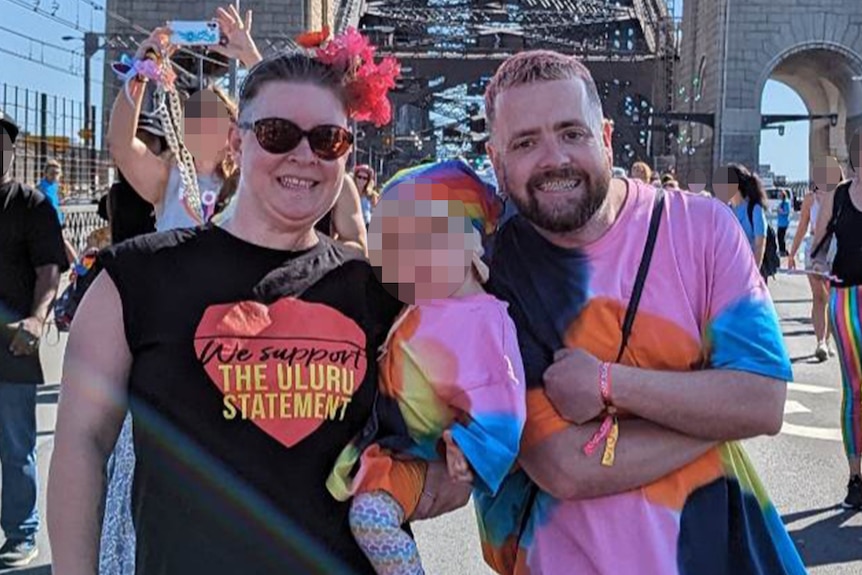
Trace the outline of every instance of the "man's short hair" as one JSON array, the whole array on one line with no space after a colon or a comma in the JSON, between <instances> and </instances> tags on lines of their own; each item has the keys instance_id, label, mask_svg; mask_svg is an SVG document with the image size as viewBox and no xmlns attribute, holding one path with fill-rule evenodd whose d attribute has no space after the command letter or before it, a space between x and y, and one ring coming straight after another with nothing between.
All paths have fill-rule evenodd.
<instances>
[{"instance_id":1,"label":"man's short hair","mask_svg":"<svg viewBox=\"0 0 862 575\"><path fill-rule=\"evenodd\" d=\"M602 105L594 79L585 65L576 57L546 50L535 50L518 53L506 60L498 69L487 87L485 94L485 113L489 128L494 124L496 113L495 104L498 96L507 89L538 82L578 79L584 83L590 106L594 108L599 119L603 118Z\"/></svg>"},{"instance_id":2,"label":"man's short hair","mask_svg":"<svg viewBox=\"0 0 862 575\"><path fill-rule=\"evenodd\" d=\"M55 159L51 159L47 160L44 167L44 170L46 173L49 168L55 168L61 171L62 171L62 167L59 161Z\"/></svg>"}]
</instances>

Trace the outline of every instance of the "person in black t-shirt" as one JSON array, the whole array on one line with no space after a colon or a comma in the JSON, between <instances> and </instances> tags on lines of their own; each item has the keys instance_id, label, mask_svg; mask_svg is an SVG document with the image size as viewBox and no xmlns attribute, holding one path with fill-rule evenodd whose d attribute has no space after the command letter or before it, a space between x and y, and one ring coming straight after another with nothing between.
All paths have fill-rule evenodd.
<instances>
[{"instance_id":1,"label":"person in black t-shirt","mask_svg":"<svg viewBox=\"0 0 862 575\"><path fill-rule=\"evenodd\" d=\"M0 111L0 220L0 467L2 471L3 504L0 508L0 520L6 541L0 549L0 569L26 566L38 555L35 538L41 523L37 507L36 420L36 385L44 382L39 356L39 345L43 327L57 292L60 274L68 268L60 225L53 207L43 194L11 179L13 145L19 130L12 118Z\"/></svg>"},{"instance_id":2,"label":"person in black t-shirt","mask_svg":"<svg viewBox=\"0 0 862 575\"><path fill-rule=\"evenodd\" d=\"M134 420L136 465L132 505L136 531L135 573L231 575L238 573L374 573L348 529L349 503L334 500L324 485L340 451L358 434L375 432L390 406L377 395L377 352L402 305L382 288L362 255L315 232L313 226L335 203L352 142L348 119L380 108L386 91L351 100L354 77L302 52L265 59L250 71L241 88L239 122L231 130L230 145L243 173L230 218L201 227L140 237L102 252L98 264L103 268L81 303L69 338L49 488L49 522L55 573L95 573L98 566L99 507L104 491L103 469L118 433L128 403ZM466 504L470 488L450 481L444 464L431 464L426 479L427 492L412 519L426 518Z\"/></svg>"}]
</instances>

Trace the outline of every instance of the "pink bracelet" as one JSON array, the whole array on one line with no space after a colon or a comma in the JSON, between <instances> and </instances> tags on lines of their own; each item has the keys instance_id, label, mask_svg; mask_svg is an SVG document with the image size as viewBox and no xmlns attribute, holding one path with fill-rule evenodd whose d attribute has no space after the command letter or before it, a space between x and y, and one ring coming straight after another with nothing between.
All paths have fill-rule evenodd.
<instances>
[{"instance_id":1,"label":"pink bracelet","mask_svg":"<svg viewBox=\"0 0 862 575\"><path fill-rule=\"evenodd\" d=\"M611 386L610 363L602 362L599 369L599 384L601 395L606 407L605 411L606 415L599 429L584 447L584 452L587 456L591 456L602 442L605 442L605 448L602 459L602 465L609 467L613 465L615 456L615 448L619 435L619 426L617 416L617 410L612 403Z\"/></svg>"}]
</instances>

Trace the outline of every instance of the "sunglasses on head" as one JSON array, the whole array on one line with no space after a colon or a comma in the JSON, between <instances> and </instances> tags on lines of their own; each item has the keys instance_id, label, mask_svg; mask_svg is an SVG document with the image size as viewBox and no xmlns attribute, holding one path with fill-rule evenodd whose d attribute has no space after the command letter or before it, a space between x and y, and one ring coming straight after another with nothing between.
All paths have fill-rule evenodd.
<instances>
[{"instance_id":1,"label":"sunglasses on head","mask_svg":"<svg viewBox=\"0 0 862 575\"><path fill-rule=\"evenodd\" d=\"M333 125L323 125L317 126L308 131L303 130L296 124L288 120L280 118L266 118L251 122L242 122L238 124L239 129L252 129L261 148L272 154L285 154L298 147L303 138L307 138L312 152L322 160L330 161L338 159L346 154L353 143L353 134L345 128Z\"/></svg>"}]
</instances>

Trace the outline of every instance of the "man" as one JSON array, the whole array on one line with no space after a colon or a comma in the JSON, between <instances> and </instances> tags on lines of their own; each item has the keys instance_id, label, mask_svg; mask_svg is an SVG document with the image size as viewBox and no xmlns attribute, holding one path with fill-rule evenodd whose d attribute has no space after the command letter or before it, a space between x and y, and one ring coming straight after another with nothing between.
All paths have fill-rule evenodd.
<instances>
[{"instance_id":1,"label":"man","mask_svg":"<svg viewBox=\"0 0 862 575\"><path fill-rule=\"evenodd\" d=\"M612 179L612 128L603 119L600 98L588 70L574 58L551 52L524 52L502 64L484 96L490 132L488 148L500 186L520 211L498 234L491 271L493 291L507 301L518 329L528 388L528 416L519 463L536 487L533 491L523 473L512 474L496 498L477 496L486 559L501 573L605 575L804 573L801 560L736 440L780 431L786 383L792 375L773 306L734 217L721 203L676 191L666 191L654 251L631 334L618 361L622 327L646 242L657 191L636 180Z\"/></svg>"},{"instance_id":2,"label":"man","mask_svg":"<svg viewBox=\"0 0 862 575\"><path fill-rule=\"evenodd\" d=\"M58 288L60 273L68 268L59 222L50 202L39 192L18 183L11 178L14 142L19 130L13 119L0 110L0 137L2 144L0 174L0 467L2 471L2 500L0 504L0 523L6 540L0 551L0 569L26 566L37 557L36 536L40 522L37 506L36 419L36 385L44 382L39 356L39 344L44 324Z\"/></svg>"},{"instance_id":3,"label":"man","mask_svg":"<svg viewBox=\"0 0 862 575\"><path fill-rule=\"evenodd\" d=\"M37 185L37 189L48 199L55 210L61 226L63 226L65 217L60 208L60 179L62 175L62 168L59 162L55 159L51 159L46 162L43 172L43 177Z\"/></svg>"},{"instance_id":4,"label":"man","mask_svg":"<svg viewBox=\"0 0 862 575\"><path fill-rule=\"evenodd\" d=\"M65 225L65 215L62 211L60 205L60 179L62 176L62 168L59 162L55 159L51 159L46 162L43 172L43 178L37 185L37 190L41 192L50 203L60 224L62 229ZM67 260L70 265L74 264L77 260L78 256L74 246L69 241L64 238L64 248Z\"/></svg>"}]
</instances>

